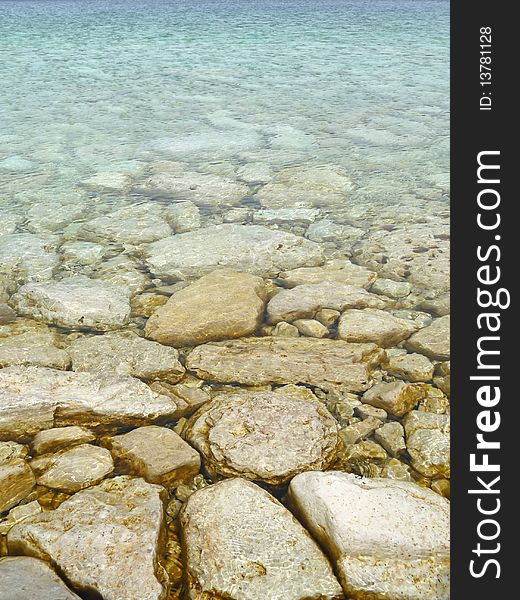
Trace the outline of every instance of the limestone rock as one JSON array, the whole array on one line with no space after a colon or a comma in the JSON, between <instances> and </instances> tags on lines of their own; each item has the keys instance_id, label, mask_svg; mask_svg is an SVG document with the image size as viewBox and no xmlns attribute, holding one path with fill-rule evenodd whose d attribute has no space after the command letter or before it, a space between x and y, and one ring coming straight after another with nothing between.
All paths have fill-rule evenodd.
<instances>
[{"instance_id":1,"label":"limestone rock","mask_svg":"<svg viewBox=\"0 0 520 600\"><path fill-rule=\"evenodd\" d=\"M128 174L121 172L99 172L81 181L81 185L87 188L100 192L121 192L128 191L131 185L131 178Z\"/></svg>"},{"instance_id":2,"label":"limestone rock","mask_svg":"<svg viewBox=\"0 0 520 600\"><path fill-rule=\"evenodd\" d=\"M442 360L449 360L450 356L450 316L448 315L434 320L432 324L422 329L416 333L407 341L406 346L410 351L417 352L433 359Z\"/></svg>"},{"instance_id":3,"label":"limestone rock","mask_svg":"<svg viewBox=\"0 0 520 600\"><path fill-rule=\"evenodd\" d=\"M166 303L168 299L168 295L157 293L144 293L134 296L131 300L132 316L138 315L139 316L150 317L155 311L158 308Z\"/></svg>"},{"instance_id":4,"label":"limestone rock","mask_svg":"<svg viewBox=\"0 0 520 600\"><path fill-rule=\"evenodd\" d=\"M335 260L326 263L322 266L318 267L302 267L280 273L279 277L285 287L290 288L302 285L320 283L323 281L327 281L351 285L355 287L368 288L377 276L375 272L369 270L365 267L354 264L347 260Z\"/></svg>"},{"instance_id":5,"label":"limestone rock","mask_svg":"<svg viewBox=\"0 0 520 600\"><path fill-rule=\"evenodd\" d=\"M408 282L396 281L389 279L379 278L370 286L370 291L374 293L397 299L403 298L409 295L411 291L411 286Z\"/></svg>"},{"instance_id":6,"label":"limestone rock","mask_svg":"<svg viewBox=\"0 0 520 600\"><path fill-rule=\"evenodd\" d=\"M42 508L38 501L34 500L34 501L19 505L11 509L8 513L6 517L0 520L0 535L6 535L13 526L18 523L31 516L33 516L42 512ZM2 597L0 589L0 598Z\"/></svg>"},{"instance_id":7,"label":"limestone rock","mask_svg":"<svg viewBox=\"0 0 520 600\"><path fill-rule=\"evenodd\" d=\"M406 446L404 438L404 430L401 424L396 421L386 423L381 427L375 431L374 436L375 440L385 448L385 449L391 456L396 457L406 450Z\"/></svg>"},{"instance_id":8,"label":"limestone rock","mask_svg":"<svg viewBox=\"0 0 520 600\"><path fill-rule=\"evenodd\" d=\"M354 600L369 598L376 600L449 600L449 503L437 494L407 482L385 479L360 479L351 474L335 472L309 472L295 476L290 485L290 499L305 524L332 556L346 595Z\"/></svg>"},{"instance_id":9,"label":"limestone rock","mask_svg":"<svg viewBox=\"0 0 520 600\"><path fill-rule=\"evenodd\" d=\"M239 476L273 485L283 484L297 473L306 470L327 468L334 459L339 447L339 439L335 420L321 403L302 400L282 393L264 392L260 393L237 392L216 398L197 412L192 418L186 432L187 439L203 454L205 468L212 478Z\"/></svg>"},{"instance_id":10,"label":"limestone rock","mask_svg":"<svg viewBox=\"0 0 520 600\"><path fill-rule=\"evenodd\" d=\"M293 323L297 328L300 334L304 336L316 338L323 338L329 336L329 329L317 320L311 319L296 319Z\"/></svg>"},{"instance_id":11,"label":"limestone rock","mask_svg":"<svg viewBox=\"0 0 520 600\"><path fill-rule=\"evenodd\" d=\"M96 593L105 600L166 600L166 590L161 582L165 580L165 575L159 564L164 542L164 505L166 492L162 487L149 484L140 479L119 477L104 481L98 485L78 492L54 510L25 520L12 528L7 536L9 551L50 560L52 566L59 570L74 589L81 593Z\"/></svg>"},{"instance_id":12,"label":"limestone rock","mask_svg":"<svg viewBox=\"0 0 520 600\"><path fill-rule=\"evenodd\" d=\"M67 352L57 347L54 342L54 336L48 333L30 332L21 334L1 339L0 340L0 368L11 366L26 366L30 365L54 368L59 369L66 369L70 367L71 361L70 357Z\"/></svg>"},{"instance_id":13,"label":"limestone rock","mask_svg":"<svg viewBox=\"0 0 520 600\"><path fill-rule=\"evenodd\" d=\"M447 220L439 223L410 223L389 229L376 229L361 238L354 247L354 256L356 262L376 271L383 277L399 278L412 284L417 288L442 292L449 290L450 281L449 230L449 224Z\"/></svg>"},{"instance_id":14,"label":"limestone rock","mask_svg":"<svg viewBox=\"0 0 520 600\"><path fill-rule=\"evenodd\" d=\"M173 228L175 233L183 233L197 229L201 226L201 221L199 208L194 203L189 201L178 202L168 206L165 216L168 221Z\"/></svg>"},{"instance_id":15,"label":"limestone rock","mask_svg":"<svg viewBox=\"0 0 520 600\"><path fill-rule=\"evenodd\" d=\"M152 381L158 379L176 383L181 379L185 371L178 359L178 353L175 349L166 347L158 343L144 339L132 332L110 332L102 335L78 338L69 346L68 351L72 359L72 367L74 371L88 371L106 375L125 375L137 377L146 381Z\"/></svg>"},{"instance_id":16,"label":"limestone rock","mask_svg":"<svg viewBox=\"0 0 520 600\"><path fill-rule=\"evenodd\" d=\"M384 365L385 370L390 374L401 378L411 382L424 382L431 381L434 373L434 365L425 355L414 353L389 357L387 362Z\"/></svg>"},{"instance_id":17,"label":"limestone rock","mask_svg":"<svg viewBox=\"0 0 520 600\"><path fill-rule=\"evenodd\" d=\"M449 396L450 394L450 362L449 361L445 362L436 364L435 370L434 383L445 393Z\"/></svg>"},{"instance_id":18,"label":"limestone rock","mask_svg":"<svg viewBox=\"0 0 520 600\"><path fill-rule=\"evenodd\" d=\"M29 283L20 288L13 298L17 311L21 314L66 328L81 329L85 328L100 331L120 328L128 322L130 311L130 307L127 295L120 288L104 282L87 278L82 276L77 276L60 281L55 281L40 283Z\"/></svg>"},{"instance_id":19,"label":"limestone rock","mask_svg":"<svg viewBox=\"0 0 520 600\"><path fill-rule=\"evenodd\" d=\"M318 321L328 328L334 325L338 320L340 316L341 312L331 309L321 309L316 313L315 317Z\"/></svg>"},{"instance_id":20,"label":"limestone rock","mask_svg":"<svg viewBox=\"0 0 520 600\"><path fill-rule=\"evenodd\" d=\"M50 279L59 263L59 259L55 249L55 244L44 239L36 235L27 233L11 234L0 236L0 264L2 268L12 272L16 272L23 281L45 281Z\"/></svg>"},{"instance_id":21,"label":"limestone rock","mask_svg":"<svg viewBox=\"0 0 520 600\"><path fill-rule=\"evenodd\" d=\"M380 310L368 308L364 310L347 310L342 313L338 325L338 337L347 341L354 342L372 342L382 347L388 347L396 345L408 337L417 330L417 326L411 321L396 317L387 312Z\"/></svg>"},{"instance_id":22,"label":"limestone rock","mask_svg":"<svg viewBox=\"0 0 520 600\"><path fill-rule=\"evenodd\" d=\"M0 558L0 578L1 582L0 593L0 600L34 600L38 599L61 600L80 600L79 596L72 592L46 562L34 558L21 556L9 556Z\"/></svg>"},{"instance_id":23,"label":"limestone rock","mask_svg":"<svg viewBox=\"0 0 520 600\"><path fill-rule=\"evenodd\" d=\"M267 492L254 484L241 479L231 479L200 490L191 495L181 513L181 521L186 550L188 590L190 600L201 600L211 596L239 600L273 600L281 598L285 600L339 600L343 597L341 589L326 558L313 540L291 514ZM208 552L208 548L217 548L218 552Z\"/></svg>"},{"instance_id":24,"label":"limestone rock","mask_svg":"<svg viewBox=\"0 0 520 600\"><path fill-rule=\"evenodd\" d=\"M348 391L365 391L371 384L371 374L374 367L382 359L382 352L372 344L352 344L338 340L301 338L265 337L210 343L196 347L187 357L187 369L202 379L224 383L236 383L252 385L302 383L328 389L341 385Z\"/></svg>"},{"instance_id":25,"label":"limestone rock","mask_svg":"<svg viewBox=\"0 0 520 600\"><path fill-rule=\"evenodd\" d=\"M78 238L92 242L102 242L106 241L138 245L153 242L171 236L172 230L166 220L145 206L136 205L122 208L107 214L99 216L84 223L78 232Z\"/></svg>"},{"instance_id":26,"label":"limestone rock","mask_svg":"<svg viewBox=\"0 0 520 600\"><path fill-rule=\"evenodd\" d=\"M270 335L277 337L299 337L299 332L298 328L294 325L281 320L273 329Z\"/></svg>"},{"instance_id":27,"label":"limestone rock","mask_svg":"<svg viewBox=\"0 0 520 600\"><path fill-rule=\"evenodd\" d=\"M69 426L67 427L60 427L44 430L37 433L31 443L32 451L33 455L50 453L81 444L85 444L95 440L95 435L89 430L83 427L75 426Z\"/></svg>"},{"instance_id":28,"label":"limestone rock","mask_svg":"<svg viewBox=\"0 0 520 600\"><path fill-rule=\"evenodd\" d=\"M371 416L341 429L339 433L342 440L346 446L357 443L373 434L383 423L380 419Z\"/></svg>"},{"instance_id":29,"label":"limestone rock","mask_svg":"<svg viewBox=\"0 0 520 600\"><path fill-rule=\"evenodd\" d=\"M288 224L292 225L299 224L308 225L314 222L320 213L319 209L305 208L279 208L275 209L265 209L253 212L253 222L257 224L267 224L271 225L276 224Z\"/></svg>"},{"instance_id":30,"label":"limestone rock","mask_svg":"<svg viewBox=\"0 0 520 600\"><path fill-rule=\"evenodd\" d=\"M0 513L7 511L28 496L35 484L35 478L31 468L23 458L14 457L0 460Z\"/></svg>"},{"instance_id":31,"label":"limestone rock","mask_svg":"<svg viewBox=\"0 0 520 600\"><path fill-rule=\"evenodd\" d=\"M226 267L267 277L276 276L280 271L305 266L319 265L323 262L322 250L319 245L287 232L277 231L254 225L223 224L179 234L149 245L147 263L155 276L164 279L191 279L198 278L220 267Z\"/></svg>"},{"instance_id":32,"label":"limestone rock","mask_svg":"<svg viewBox=\"0 0 520 600\"><path fill-rule=\"evenodd\" d=\"M16 318L16 313L11 307L4 303L0 302L0 325L7 324L13 322Z\"/></svg>"},{"instance_id":33,"label":"limestone rock","mask_svg":"<svg viewBox=\"0 0 520 600\"><path fill-rule=\"evenodd\" d=\"M107 252L106 247L100 244L90 242L78 241L67 242L60 247L60 254L62 262L69 267L71 263L75 263L79 265L97 266L103 259Z\"/></svg>"},{"instance_id":34,"label":"limestone rock","mask_svg":"<svg viewBox=\"0 0 520 600\"><path fill-rule=\"evenodd\" d=\"M61 425L83 425L94 428L113 428L163 422L173 418L179 408L171 398L154 393L147 385L132 377L106 377L91 373L76 373L36 367L9 367L0 370L0 440L23 440L31 438L39 431Z\"/></svg>"},{"instance_id":35,"label":"limestone rock","mask_svg":"<svg viewBox=\"0 0 520 600\"><path fill-rule=\"evenodd\" d=\"M382 408L390 414L396 416L401 416L413 409L421 399L425 397L426 393L424 388L419 384L408 384L401 381L387 383L383 382L375 385L364 394L361 402Z\"/></svg>"},{"instance_id":36,"label":"limestone rock","mask_svg":"<svg viewBox=\"0 0 520 600\"><path fill-rule=\"evenodd\" d=\"M165 305L157 309L147 322L145 332L146 336L161 343L175 346L196 345L209 341L246 336L254 332L260 323L264 308L264 283L262 279L253 275L229 270L217 270L207 275L171 296Z\"/></svg>"},{"instance_id":37,"label":"limestone rock","mask_svg":"<svg viewBox=\"0 0 520 600\"><path fill-rule=\"evenodd\" d=\"M112 473L114 466L110 453L107 449L87 444L82 444L72 448L63 450L55 454L41 456L31 461L31 467L37 476L37 484L69 493L73 493L96 484Z\"/></svg>"},{"instance_id":38,"label":"limestone rock","mask_svg":"<svg viewBox=\"0 0 520 600\"><path fill-rule=\"evenodd\" d=\"M433 477L450 478L450 421L448 415L436 415L432 413L425 413L418 411L413 411L406 418L404 422L406 434L406 445L411 458L412 467L426 477Z\"/></svg>"},{"instance_id":39,"label":"limestone rock","mask_svg":"<svg viewBox=\"0 0 520 600\"><path fill-rule=\"evenodd\" d=\"M297 319L314 317L317 311L324 308L343 311L349 308L382 308L386 304L377 296L372 294L361 288L357 288L347 284L325 281L320 283L301 285L291 289L283 290L270 300L267 307L268 322L275 324L281 321L293 321Z\"/></svg>"},{"instance_id":40,"label":"limestone rock","mask_svg":"<svg viewBox=\"0 0 520 600\"><path fill-rule=\"evenodd\" d=\"M127 433L109 438L106 442L116 462L116 466L122 472L142 477L148 482L162 485L167 488L172 488L197 475L200 469L200 455L171 429L155 426L147 426L135 429Z\"/></svg>"}]
</instances>

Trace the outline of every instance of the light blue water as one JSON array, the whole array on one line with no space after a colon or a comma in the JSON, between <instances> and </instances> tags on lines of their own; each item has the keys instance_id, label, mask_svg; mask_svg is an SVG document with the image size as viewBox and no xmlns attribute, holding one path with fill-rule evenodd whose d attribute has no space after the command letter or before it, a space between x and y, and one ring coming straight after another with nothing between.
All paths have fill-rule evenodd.
<instances>
[{"instance_id":1,"label":"light blue water","mask_svg":"<svg viewBox=\"0 0 520 600\"><path fill-rule=\"evenodd\" d=\"M0 0L0 202L13 206L22 191L55 190L64 195L82 180L100 171L125 172L137 178L152 163L171 157L197 172L217 171L234 176L242 164L262 162L275 171L287 165L326 164L346 168L359 194L395 200L402 193L439 199L446 191L448 164L448 136L449 2L430 0Z\"/></svg>"}]
</instances>

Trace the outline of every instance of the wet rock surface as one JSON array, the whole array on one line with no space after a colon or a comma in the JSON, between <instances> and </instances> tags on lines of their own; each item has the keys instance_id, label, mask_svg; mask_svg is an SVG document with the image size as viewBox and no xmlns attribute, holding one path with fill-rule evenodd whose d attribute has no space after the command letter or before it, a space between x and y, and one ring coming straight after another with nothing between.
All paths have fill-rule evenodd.
<instances>
[{"instance_id":1,"label":"wet rock surface","mask_svg":"<svg viewBox=\"0 0 520 600\"><path fill-rule=\"evenodd\" d=\"M363 391L370 385L372 368L377 364L381 357L379 349L373 344L351 344L337 340L319 340L304 338L248 338L243 340L206 344L199 346L187 356L187 369L203 379L227 383L238 383L248 385L303 383L320 387L326 389L340 385L351 391Z\"/></svg>"},{"instance_id":2,"label":"wet rock surface","mask_svg":"<svg viewBox=\"0 0 520 600\"><path fill-rule=\"evenodd\" d=\"M265 293L263 280L256 276L229 270L218 270L203 277L196 282L175 293L166 304L155 311L147 322L145 330L146 336L161 343L176 346L195 345L210 341L241 337L251 334L259 327L264 308Z\"/></svg>"},{"instance_id":3,"label":"wet rock surface","mask_svg":"<svg viewBox=\"0 0 520 600\"><path fill-rule=\"evenodd\" d=\"M322 470L332 463L339 449L340 440L336 422L323 405L317 401L304 401L282 392L236 393L216 398L197 412L191 419L185 434L192 445L201 452L206 471L214 478L239 476L271 485L277 485L288 482L296 473L306 470Z\"/></svg>"},{"instance_id":4,"label":"wet rock surface","mask_svg":"<svg viewBox=\"0 0 520 600\"><path fill-rule=\"evenodd\" d=\"M296 476L290 484L290 498L302 520L332 556L346 595L355 600L371 597L375 599L398 598L405 600L449 599L449 505L442 497L411 483L385 479L359 479L352 475L338 472L316 473L309 472Z\"/></svg>"},{"instance_id":5,"label":"wet rock surface","mask_svg":"<svg viewBox=\"0 0 520 600\"><path fill-rule=\"evenodd\" d=\"M53 334L42 332L28 332L0 339L0 368L10 366L30 366L28 365L47 367L58 369L66 369L70 367L71 361L69 354L56 346Z\"/></svg>"},{"instance_id":6,"label":"wet rock surface","mask_svg":"<svg viewBox=\"0 0 520 600\"><path fill-rule=\"evenodd\" d=\"M339 600L344 596L329 563L316 544L289 511L264 490L253 484L240 479L231 479L198 491L190 497L181 515L181 522L186 550L188 590L190 599L200 600L211 595L233 599L250 600L283 598L287 600L333 599ZM218 552L207 553L207 548L218 548Z\"/></svg>"},{"instance_id":7,"label":"wet rock surface","mask_svg":"<svg viewBox=\"0 0 520 600\"><path fill-rule=\"evenodd\" d=\"M159 558L164 532L164 518L163 514L164 488L146 483L141 479L118 477L77 493L54 510L25 520L12 528L8 535L8 546L10 550L37 558L46 559L58 570L73 589L81 593L96 592L106 600L162 600L166 599L165 574L159 565Z\"/></svg>"},{"instance_id":8,"label":"wet rock surface","mask_svg":"<svg viewBox=\"0 0 520 600\"><path fill-rule=\"evenodd\" d=\"M323 263L323 254L319 245L290 233L272 230L261 226L247 226L232 224L223 224L177 235L151 244L147 252L147 263L156 277L167 279L191 279L200 277L220 267L227 267L262 276L275 276L281 271L308 265L313 266Z\"/></svg>"},{"instance_id":9,"label":"wet rock surface","mask_svg":"<svg viewBox=\"0 0 520 600\"><path fill-rule=\"evenodd\" d=\"M42 560L29 557L0 557L0 600L30 600L38 598L43 598L55 600L79 600L80 597L70 590L50 566Z\"/></svg>"},{"instance_id":10,"label":"wet rock surface","mask_svg":"<svg viewBox=\"0 0 520 600\"><path fill-rule=\"evenodd\" d=\"M119 328L127 323L130 313L130 306L126 293L116 286L97 280L81 277L76 277L58 281L27 284L18 290L17 294L13 297L13 301L19 314L67 328L76 329L88 328L100 331L105 331Z\"/></svg>"},{"instance_id":11,"label":"wet rock surface","mask_svg":"<svg viewBox=\"0 0 520 600\"><path fill-rule=\"evenodd\" d=\"M108 427L135 426L174 417L178 407L172 399L152 392L148 386L136 379L129 377L105 377L89 373L74 373L34 367L11 367L0 370L0 399L2 403L2 410L0 414L0 440L25 440L42 430L62 425L78 424L93 427Z\"/></svg>"}]
</instances>

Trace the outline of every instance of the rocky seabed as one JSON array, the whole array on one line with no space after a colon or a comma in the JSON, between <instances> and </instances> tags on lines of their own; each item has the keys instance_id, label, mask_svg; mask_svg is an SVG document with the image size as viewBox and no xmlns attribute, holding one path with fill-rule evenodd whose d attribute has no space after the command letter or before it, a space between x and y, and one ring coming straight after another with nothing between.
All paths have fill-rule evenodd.
<instances>
[{"instance_id":1,"label":"rocky seabed","mask_svg":"<svg viewBox=\"0 0 520 600\"><path fill-rule=\"evenodd\" d=\"M450 389L448 217L445 202L408 197L404 204L348 203L356 187L346 172L332 167L271 169L259 163L242 169L243 177L191 171L180 163L164 160L133 176L116 172L91 174L68 198L45 193L24 194L0 213L0 600L99 598L106 600L445 600L449 599Z\"/></svg>"}]
</instances>

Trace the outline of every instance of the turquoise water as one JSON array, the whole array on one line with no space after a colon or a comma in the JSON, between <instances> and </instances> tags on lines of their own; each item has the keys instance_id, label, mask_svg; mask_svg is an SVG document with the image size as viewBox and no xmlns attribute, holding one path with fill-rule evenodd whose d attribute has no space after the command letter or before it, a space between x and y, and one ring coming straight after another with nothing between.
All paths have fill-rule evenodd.
<instances>
[{"instance_id":1,"label":"turquoise water","mask_svg":"<svg viewBox=\"0 0 520 600\"><path fill-rule=\"evenodd\" d=\"M108 171L128 174L138 180L152 163L167 159L183 162L190 171L220 173L235 179L241 165L260 163L275 172L289 165L326 164L344 168L352 179L355 197L394 202L403 194L432 199L445 198L447 192L449 116L449 2L424 0L268 0L261 2L242 0L143 0L0 0L0 203L16 208L25 194L50 190L62 196L95 173Z\"/></svg>"}]
</instances>

